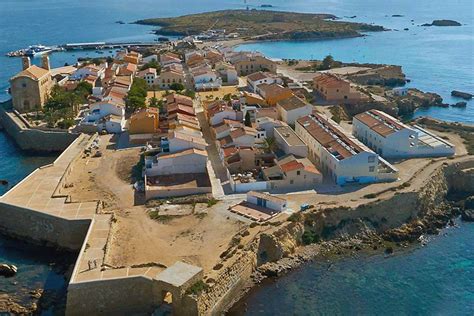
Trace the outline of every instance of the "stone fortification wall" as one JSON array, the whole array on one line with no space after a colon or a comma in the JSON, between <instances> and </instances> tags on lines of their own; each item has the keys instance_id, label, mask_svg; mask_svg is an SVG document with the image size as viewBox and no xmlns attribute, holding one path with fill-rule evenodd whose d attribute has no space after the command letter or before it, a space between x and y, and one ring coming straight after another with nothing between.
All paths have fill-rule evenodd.
<instances>
[{"instance_id":1,"label":"stone fortification wall","mask_svg":"<svg viewBox=\"0 0 474 316\"><path fill-rule=\"evenodd\" d=\"M57 152L65 150L78 136L80 134L70 133L66 130L39 129L33 128L28 128L19 118L15 119L12 117L16 114L12 112L7 112L3 107L0 103L0 123L4 129L15 141L19 147L23 150L39 152Z\"/></svg>"},{"instance_id":2,"label":"stone fortification wall","mask_svg":"<svg viewBox=\"0 0 474 316\"><path fill-rule=\"evenodd\" d=\"M77 251L82 245L91 221L89 219L79 220L69 220L47 214L26 208L0 202L0 232L7 235L41 244Z\"/></svg>"},{"instance_id":3,"label":"stone fortification wall","mask_svg":"<svg viewBox=\"0 0 474 316\"><path fill-rule=\"evenodd\" d=\"M250 280L251 275L257 266L256 246L256 242L251 244L249 251L245 251L235 260L233 264L229 266L222 272L218 276L215 281L206 292L202 293L198 298L198 305L199 315L219 315L222 310L233 301L238 294L243 290Z\"/></svg>"},{"instance_id":4,"label":"stone fortification wall","mask_svg":"<svg viewBox=\"0 0 474 316\"><path fill-rule=\"evenodd\" d=\"M132 277L110 279L70 284L68 288L66 315L71 316L78 315L130 315L137 314L150 315L154 310L158 304L159 294L154 288L152 279L140 276Z\"/></svg>"}]
</instances>

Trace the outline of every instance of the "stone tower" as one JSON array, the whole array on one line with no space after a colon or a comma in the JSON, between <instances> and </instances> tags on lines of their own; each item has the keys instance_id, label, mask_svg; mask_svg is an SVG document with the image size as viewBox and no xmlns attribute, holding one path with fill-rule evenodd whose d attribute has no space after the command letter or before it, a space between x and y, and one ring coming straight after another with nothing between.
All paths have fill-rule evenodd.
<instances>
[{"instance_id":1,"label":"stone tower","mask_svg":"<svg viewBox=\"0 0 474 316\"><path fill-rule=\"evenodd\" d=\"M42 59L41 66L43 69L50 70L50 65L49 56L46 54L42 56Z\"/></svg>"},{"instance_id":2,"label":"stone tower","mask_svg":"<svg viewBox=\"0 0 474 316\"><path fill-rule=\"evenodd\" d=\"M31 62L30 57L26 56L23 56L22 59L22 70L26 70L27 69L31 66Z\"/></svg>"}]
</instances>

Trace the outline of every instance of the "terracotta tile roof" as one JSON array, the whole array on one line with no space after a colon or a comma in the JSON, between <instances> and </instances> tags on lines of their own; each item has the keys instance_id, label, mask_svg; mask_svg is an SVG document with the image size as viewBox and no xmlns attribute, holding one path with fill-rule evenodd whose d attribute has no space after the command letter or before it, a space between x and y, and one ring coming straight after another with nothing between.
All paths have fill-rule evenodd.
<instances>
[{"instance_id":1,"label":"terracotta tile roof","mask_svg":"<svg viewBox=\"0 0 474 316\"><path fill-rule=\"evenodd\" d=\"M278 105L287 111L289 111L305 107L309 104L305 102L305 101L295 96L291 96L291 97L278 101L277 104Z\"/></svg>"},{"instance_id":2,"label":"terracotta tile roof","mask_svg":"<svg viewBox=\"0 0 474 316\"><path fill-rule=\"evenodd\" d=\"M334 75L326 74L322 74L319 76L314 78L314 82L320 85L327 87L334 87L345 86L349 85L349 82L339 78Z\"/></svg>"},{"instance_id":3,"label":"terracotta tile roof","mask_svg":"<svg viewBox=\"0 0 474 316\"><path fill-rule=\"evenodd\" d=\"M317 113L298 119L297 121L310 135L339 160L345 159L361 152L368 151L354 139L350 138L339 129L332 124L328 119Z\"/></svg>"},{"instance_id":4,"label":"terracotta tile roof","mask_svg":"<svg viewBox=\"0 0 474 316\"><path fill-rule=\"evenodd\" d=\"M225 148L223 149L224 157L225 158L227 158L239 152L239 149L236 147L234 146L230 146L232 147Z\"/></svg>"},{"instance_id":5,"label":"terracotta tile roof","mask_svg":"<svg viewBox=\"0 0 474 316\"><path fill-rule=\"evenodd\" d=\"M172 113L181 111L181 113L187 114L193 116L195 116L194 108L187 105L181 104L172 103L174 104L168 104L167 106L167 110L168 114L172 114Z\"/></svg>"},{"instance_id":6,"label":"terracotta tile roof","mask_svg":"<svg viewBox=\"0 0 474 316\"><path fill-rule=\"evenodd\" d=\"M286 173L291 171L303 169L304 167L304 165L296 160L279 165L281 166L279 167L283 170L282 171Z\"/></svg>"},{"instance_id":7,"label":"terracotta tile roof","mask_svg":"<svg viewBox=\"0 0 474 316\"><path fill-rule=\"evenodd\" d=\"M275 83L271 84L267 84L266 83L258 85L258 87L266 96L271 95L277 95L285 93L289 91L291 92L291 89L287 88Z\"/></svg>"},{"instance_id":8,"label":"terracotta tile roof","mask_svg":"<svg viewBox=\"0 0 474 316\"><path fill-rule=\"evenodd\" d=\"M253 73L247 76L247 79L251 81L257 81L262 80L268 77L268 75L263 72L259 71L260 72Z\"/></svg>"},{"instance_id":9,"label":"terracotta tile roof","mask_svg":"<svg viewBox=\"0 0 474 316\"><path fill-rule=\"evenodd\" d=\"M193 102L192 98L183 95L175 94L171 94L167 96L166 95L166 99L168 104L175 103L182 104L190 106L193 106Z\"/></svg>"},{"instance_id":10,"label":"terracotta tile roof","mask_svg":"<svg viewBox=\"0 0 474 316\"><path fill-rule=\"evenodd\" d=\"M227 136L219 140L220 145L221 147L227 145L232 144L233 142L233 140L231 136Z\"/></svg>"},{"instance_id":11,"label":"terracotta tile roof","mask_svg":"<svg viewBox=\"0 0 474 316\"><path fill-rule=\"evenodd\" d=\"M233 139L246 135L256 136L257 132L255 129L247 127L240 127L230 132L230 135Z\"/></svg>"},{"instance_id":12,"label":"terracotta tile roof","mask_svg":"<svg viewBox=\"0 0 474 316\"><path fill-rule=\"evenodd\" d=\"M50 73L50 71L39 67L35 65L33 65L28 68L22 71L13 77L11 78L13 79L19 77L29 77L35 80L37 80L46 75Z\"/></svg>"},{"instance_id":13,"label":"terracotta tile roof","mask_svg":"<svg viewBox=\"0 0 474 316\"><path fill-rule=\"evenodd\" d=\"M408 127L389 115L381 111L375 110L370 110L359 114L354 117L367 126L372 130L384 137L403 129L408 128Z\"/></svg>"}]
</instances>

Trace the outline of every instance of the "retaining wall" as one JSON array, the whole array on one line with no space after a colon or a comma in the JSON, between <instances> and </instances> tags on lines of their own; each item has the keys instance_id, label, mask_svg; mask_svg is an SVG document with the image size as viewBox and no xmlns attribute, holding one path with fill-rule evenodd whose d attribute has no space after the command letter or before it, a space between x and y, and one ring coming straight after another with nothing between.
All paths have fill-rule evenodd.
<instances>
[{"instance_id":1,"label":"retaining wall","mask_svg":"<svg viewBox=\"0 0 474 316\"><path fill-rule=\"evenodd\" d=\"M4 129L15 141L19 147L23 150L41 152L57 152L65 150L78 136L80 134L70 133L66 130L59 130L43 129L29 128L19 125L10 115L16 115L12 112L8 112L4 109L3 104L0 104L0 123Z\"/></svg>"},{"instance_id":2,"label":"retaining wall","mask_svg":"<svg viewBox=\"0 0 474 316\"><path fill-rule=\"evenodd\" d=\"M69 220L58 217L30 209L1 202L0 203L0 232L7 235L50 246L59 247L75 251L81 248L89 226L91 221L90 219L76 220Z\"/></svg>"}]
</instances>

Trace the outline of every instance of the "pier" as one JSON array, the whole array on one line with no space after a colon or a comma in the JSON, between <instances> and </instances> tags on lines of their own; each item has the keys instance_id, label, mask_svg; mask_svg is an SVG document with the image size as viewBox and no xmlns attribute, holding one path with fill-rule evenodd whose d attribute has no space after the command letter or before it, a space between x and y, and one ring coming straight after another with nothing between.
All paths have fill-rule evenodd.
<instances>
[{"instance_id":1,"label":"pier","mask_svg":"<svg viewBox=\"0 0 474 316\"><path fill-rule=\"evenodd\" d=\"M83 50L90 50L113 49L134 48L141 47L151 47L156 46L163 43L158 41L150 42L136 42L92 42L74 43L70 43L52 46L50 47L51 49L44 53L52 53L58 51ZM26 53L27 49L18 49L20 50L13 51L6 54L6 56L11 57L21 57L27 55Z\"/></svg>"}]
</instances>

